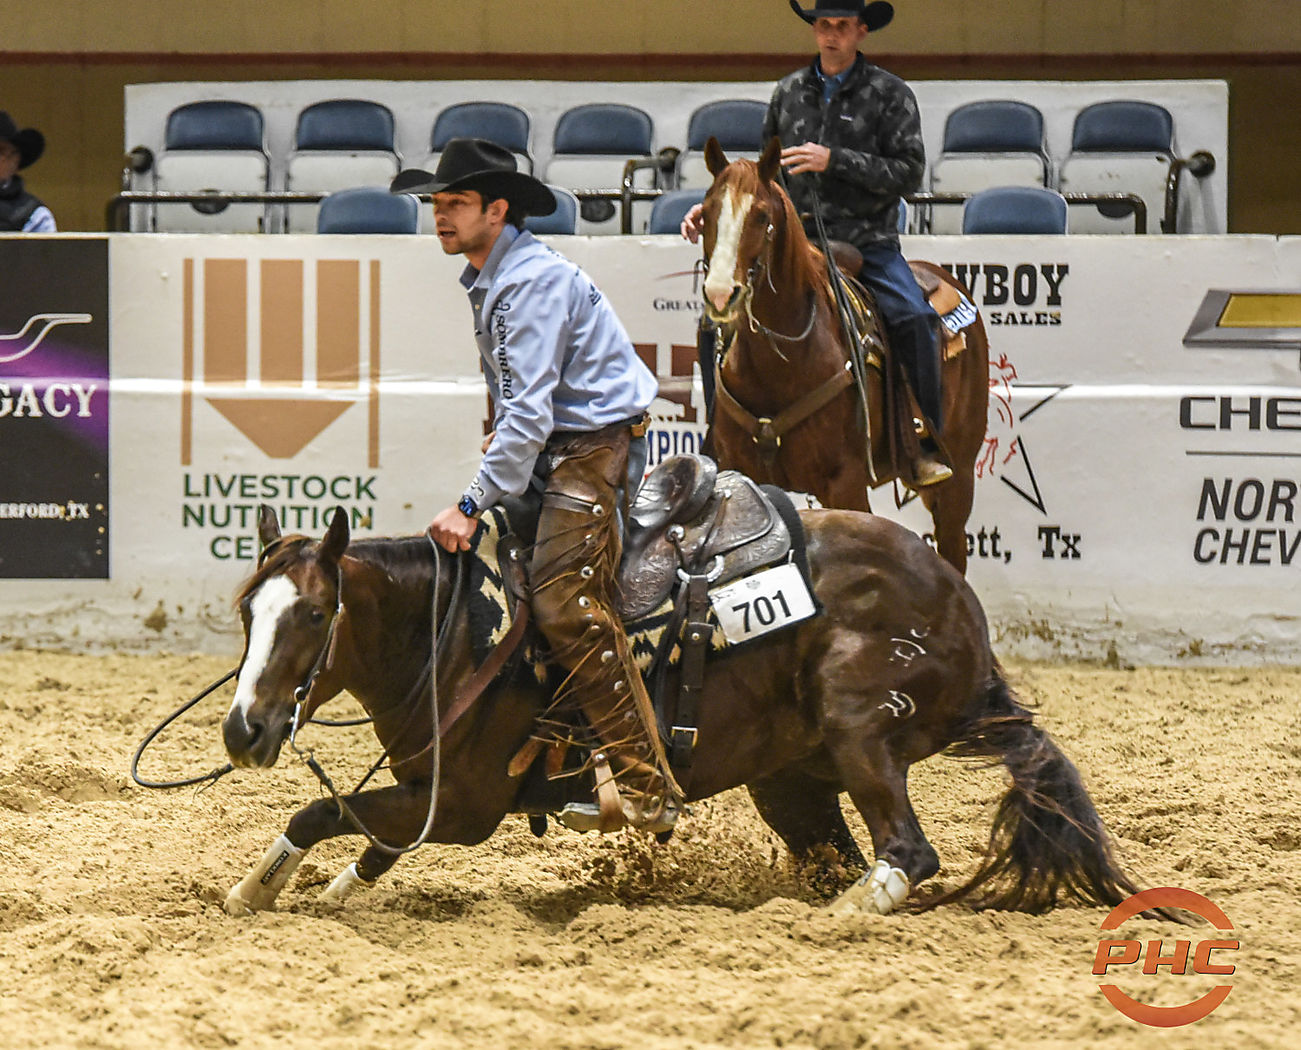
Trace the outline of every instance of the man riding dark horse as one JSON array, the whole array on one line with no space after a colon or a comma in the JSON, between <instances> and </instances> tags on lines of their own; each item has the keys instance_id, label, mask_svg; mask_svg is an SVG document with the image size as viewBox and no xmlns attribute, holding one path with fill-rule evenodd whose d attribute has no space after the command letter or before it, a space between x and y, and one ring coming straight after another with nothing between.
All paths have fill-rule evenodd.
<instances>
[{"instance_id":1,"label":"man riding dark horse","mask_svg":"<svg viewBox=\"0 0 1301 1050\"><path fill-rule=\"evenodd\" d=\"M647 460L645 414L658 389L657 379L640 360L612 307L582 270L535 239L523 226L525 215L548 215L557 207L551 191L539 180L518 170L510 152L482 139L454 139L446 145L434 174L413 169L396 176L393 192L432 192L437 235L446 254L463 254L469 263L460 279L469 296L482 368L495 404L495 420L477 471L459 502L436 515L429 528L434 539L450 552L468 550L482 512L506 497L541 489L541 511L529 573L535 621L549 644L551 659L568 673L562 691L584 714L601 744L593 756L602 831L626 824L666 831L674 822L682 795L671 773L650 700L614 604L614 584L621 553L620 508L639 482Z\"/></svg>"}]
</instances>

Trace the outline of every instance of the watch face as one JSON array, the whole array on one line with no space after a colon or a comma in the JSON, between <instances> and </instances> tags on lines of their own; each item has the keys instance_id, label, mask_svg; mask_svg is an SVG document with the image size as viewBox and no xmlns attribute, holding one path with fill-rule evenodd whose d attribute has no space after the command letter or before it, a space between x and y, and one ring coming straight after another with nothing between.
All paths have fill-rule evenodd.
<instances>
[{"instance_id":1,"label":"watch face","mask_svg":"<svg viewBox=\"0 0 1301 1050\"><path fill-rule=\"evenodd\" d=\"M473 499L468 496L463 496L458 505L458 509L467 516L473 517L478 513L478 508Z\"/></svg>"}]
</instances>

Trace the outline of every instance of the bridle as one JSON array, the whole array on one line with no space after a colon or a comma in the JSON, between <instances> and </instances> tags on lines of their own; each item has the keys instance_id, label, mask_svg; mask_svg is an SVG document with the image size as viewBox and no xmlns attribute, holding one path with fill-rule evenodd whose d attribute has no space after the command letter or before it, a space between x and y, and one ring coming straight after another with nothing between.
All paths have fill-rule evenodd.
<instances>
[{"instance_id":1,"label":"bridle","mask_svg":"<svg viewBox=\"0 0 1301 1050\"><path fill-rule=\"evenodd\" d=\"M343 593L343 575L341 565L336 563L336 599L335 608L328 625L326 637L314 662L304 679L294 690L295 705L290 738L291 744L300 724L300 714L322 672L332 666L337 642L337 626L344 612Z\"/></svg>"},{"instance_id":2,"label":"bridle","mask_svg":"<svg viewBox=\"0 0 1301 1050\"><path fill-rule=\"evenodd\" d=\"M817 300L814 290L810 289L808 295L808 319L802 331L796 334L782 333L763 324L753 313L753 297L761 281L765 278L771 291L776 295L777 289L772 277L771 257L775 247L775 224L770 221L767 225L760 248L751 265L741 286L739 304L747 319L751 332L764 335L775 353L789 364L789 358L776 346L777 342L792 344L803 342L812 333L817 317Z\"/></svg>"}]
</instances>

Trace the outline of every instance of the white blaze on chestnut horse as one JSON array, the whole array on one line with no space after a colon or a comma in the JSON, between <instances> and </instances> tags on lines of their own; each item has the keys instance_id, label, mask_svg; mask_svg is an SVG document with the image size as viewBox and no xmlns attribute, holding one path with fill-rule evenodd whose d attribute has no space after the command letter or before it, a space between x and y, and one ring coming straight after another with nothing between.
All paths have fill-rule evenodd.
<instances>
[{"instance_id":1,"label":"white blaze on chestnut horse","mask_svg":"<svg viewBox=\"0 0 1301 1050\"><path fill-rule=\"evenodd\" d=\"M721 467L735 469L763 483L814 494L824 506L867 511L869 490L897 479L910 485L913 458L905 453L906 432L921 412L878 348L886 342L876 317L867 316L863 367L848 367L853 359L823 254L811 244L779 177L780 142L772 139L757 162L742 158L730 163L713 138L704 151L714 181L703 202L701 241L708 270L704 288L707 317L727 333L715 380L715 404L711 422L712 449ZM966 524L973 504L976 463L984 445L989 398L988 343L980 317L958 282L940 267L915 261L912 270L946 323L941 326L941 391L944 425L936 438L947 452L953 473L949 480L919 488L917 494L932 516L936 550L961 572L967 564ZM864 294L864 308L873 316L876 308Z\"/></svg>"}]
</instances>

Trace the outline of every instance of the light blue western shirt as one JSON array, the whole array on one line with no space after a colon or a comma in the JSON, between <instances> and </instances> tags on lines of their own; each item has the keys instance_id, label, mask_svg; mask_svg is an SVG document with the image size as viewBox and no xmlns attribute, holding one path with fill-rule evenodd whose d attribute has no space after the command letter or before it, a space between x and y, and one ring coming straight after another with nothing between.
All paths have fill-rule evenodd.
<instances>
[{"instance_id":1,"label":"light blue western shirt","mask_svg":"<svg viewBox=\"0 0 1301 1050\"><path fill-rule=\"evenodd\" d=\"M657 395L658 382L636 353L613 308L583 270L536 239L531 233L506 225L480 270L468 265L459 279L469 294L482 369L495 404L494 437L467 492L483 510L507 495L521 496L528 486L537 457L553 432L587 432L641 416Z\"/></svg>"}]
</instances>

